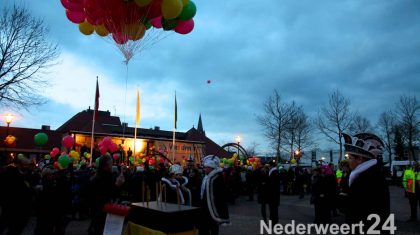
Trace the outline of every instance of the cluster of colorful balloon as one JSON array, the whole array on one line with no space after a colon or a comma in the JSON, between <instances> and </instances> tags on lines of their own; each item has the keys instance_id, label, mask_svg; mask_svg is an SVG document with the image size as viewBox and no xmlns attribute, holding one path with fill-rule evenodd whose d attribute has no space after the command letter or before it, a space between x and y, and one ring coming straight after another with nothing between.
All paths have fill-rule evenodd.
<instances>
[{"instance_id":1,"label":"cluster of colorful balloon","mask_svg":"<svg viewBox=\"0 0 420 235\"><path fill-rule=\"evenodd\" d=\"M118 145L113 142L112 141L111 137L105 137L98 145L101 155L105 155L108 152L113 153L117 151L118 151Z\"/></svg>"},{"instance_id":2,"label":"cluster of colorful balloon","mask_svg":"<svg viewBox=\"0 0 420 235\"><path fill-rule=\"evenodd\" d=\"M259 166L261 165L261 159L257 157L254 156L246 160L247 165L252 166L253 169L255 169Z\"/></svg>"},{"instance_id":3,"label":"cluster of colorful balloon","mask_svg":"<svg viewBox=\"0 0 420 235\"><path fill-rule=\"evenodd\" d=\"M192 19L196 13L196 6L192 1L188 0L60 0L66 11L66 16L72 22L79 25L80 32L86 35L90 35L94 32L103 37L111 34L116 43L120 44L124 44L130 40L140 40L151 26L165 30L173 30L180 34L188 34L194 29L194 20Z\"/></svg>"},{"instance_id":4,"label":"cluster of colorful balloon","mask_svg":"<svg viewBox=\"0 0 420 235\"><path fill-rule=\"evenodd\" d=\"M144 167L144 166L146 163L147 162L149 166L149 169L158 169L160 163L164 163L165 161L165 159L161 157L157 156L147 156L143 154L142 154L137 157L132 156L130 157L129 158L130 163L135 166L140 166Z\"/></svg>"}]
</instances>

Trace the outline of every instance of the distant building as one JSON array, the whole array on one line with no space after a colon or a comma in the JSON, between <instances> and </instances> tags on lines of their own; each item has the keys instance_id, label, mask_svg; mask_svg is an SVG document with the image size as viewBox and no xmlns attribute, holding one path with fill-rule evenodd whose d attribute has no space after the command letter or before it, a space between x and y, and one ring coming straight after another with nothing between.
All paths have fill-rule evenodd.
<instances>
[{"instance_id":1,"label":"distant building","mask_svg":"<svg viewBox=\"0 0 420 235\"><path fill-rule=\"evenodd\" d=\"M134 132L135 128L129 126L125 123L121 123L120 118L116 116L112 116L109 111L98 111L94 129L94 148L105 136L110 136L116 144L120 146L126 154L129 148L134 152L135 147L137 152L148 154L152 148L164 154L168 159L180 162L191 157L198 163L203 155L215 154L218 152L219 157L229 157L231 156L212 140L205 135L200 113L198 124L198 129L192 128L186 132L175 132L175 146L173 146L173 132L162 130L157 126L149 129L141 128L137 128L137 138L134 140ZM79 150L83 145L90 149L91 144L92 126L92 122L94 110L88 109L75 115L55 130L20 128L9 128L9 134L17 138L16 146L12 148L6 148L4 142L0 152L15 153L23 153L35 155L49 153L53 147L61 147L61 140L64 135L72 135L75 140L74 149ZM40 132L44 132L49 136L49 140L47 144L41 148L35 146L34 141L34 135ZM4 140L6 135L6 127L0 127L0 139Z\"/></svg>"}]
</instances>

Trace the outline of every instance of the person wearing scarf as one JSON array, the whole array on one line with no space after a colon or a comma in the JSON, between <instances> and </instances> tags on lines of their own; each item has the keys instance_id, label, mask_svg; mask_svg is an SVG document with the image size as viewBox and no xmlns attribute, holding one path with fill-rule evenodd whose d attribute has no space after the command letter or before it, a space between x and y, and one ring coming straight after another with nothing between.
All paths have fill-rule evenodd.
<instances>
[{"instance_id":1,"label":"person wearing scarf","mask_svg":"<svg viewBox=\"0 0 420 235\"><path fill-rule=\"evenodd\" d=\"M358 224L361 220L364 225L364 233L375 221L375 219L367 220L368 216L372 214L377 214L380 218L380 222L375 229L380 230L381 235L388 231L382 231L382 224L386 221L390 214L390 199L389 190L380 164L378 164L378 157L381 157L383 145L382 140L374 134L366 133L361 133L353 136L342 134L345 141L344 147L348 156L348 163L352 171L349 177L349 184L348 193L345 198L346 202L346 222L350 224Z\"/></svg>"},{"instance_id":2,"label":"person wearing scarf","mask_svg":"<svg viewBox=\"0 0 420 235\"><path fill-rule=\"evenodd\" d=\"M205 175L202 182L200 195L201 197L201 214L199 230L199 235L208 235L206 234L217 235L219 232L219 224L230 224L228 208L226 197L227 193L226 187L223 179L222 170L219 166L221 162L217 156L210 155L203 158L203 163Z\"/></svg>"}]
</instances>

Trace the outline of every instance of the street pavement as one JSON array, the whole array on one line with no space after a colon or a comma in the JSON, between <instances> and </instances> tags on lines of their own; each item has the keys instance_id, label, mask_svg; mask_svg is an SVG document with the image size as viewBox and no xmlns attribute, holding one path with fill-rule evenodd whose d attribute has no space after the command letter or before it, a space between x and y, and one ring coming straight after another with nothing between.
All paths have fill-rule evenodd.
<instances>
[{"instance_id":1,"label":"street pavement","mask_svg":"<svg viewBox=\"0 0 420 235\"><path fill-rule=\"evenodd\" d=\"M228 226L221 226L220 231L220 235L232 235L237 234L244 235L248 235L260 234L260 222L261 218L260 205L255 201L247 201L247 197L241 196L236 201L235 205L230 205L229 210L232 224ZM290 223L293 219L296 223L302 223L307 224L313 222L314 214L314 208L309 202L309 194L300 200L298 196L292 196L282 195L280 203L279 212L280 223L284 225ZM409 235L420 234L420 221L414 222L406 222L410 216L408 198L404 197L404 190L400 187L390 186L391 202L391 212L395 214L395 224L397 228L396 234L401 235ZM82 235L87 234L87 229L90 221L86 220L84 221L71 221L67 227L66 234L71 235ZM35 220L33 219L27 227L24 234L33 234ZM333 218L335 223L341 223L344 219L342 215Z\"/></svg>"}]
</instances>

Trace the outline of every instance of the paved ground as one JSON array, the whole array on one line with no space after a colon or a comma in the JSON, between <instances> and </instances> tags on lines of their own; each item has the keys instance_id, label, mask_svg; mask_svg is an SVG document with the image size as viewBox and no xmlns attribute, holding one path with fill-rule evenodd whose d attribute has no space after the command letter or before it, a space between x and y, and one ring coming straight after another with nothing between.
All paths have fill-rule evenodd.
<instances>
[{"instance_id":1,"label":"paved ground","mask_svg":"<svg viewBox=\"0 0 420 235\"><path fill-rule=\"evenodd\" d=\"M248 202L244 196L237 199L237 200L235 205L230 206L230 213L232 222L231 226L221 227L220 234L223 235L230 235L234 234L247 235L260 234L260 218L261 220L260 205L255 202ZM282 196L279 211L280 221L283 225L289 223L294 220L298 223L310 223L313 221L314 211L313 206L309 204L309 197L307 196L301 200L296 196ZM395 215L397 230L396 234L407 235L416 234L420 234L420 221L416 222L405 222L409 217L409 210L408 199L404 197L403 191L400 187L390 187L391 195L391 210ZM66 233L69 235L82 235L87 234L87 228L89 221L73 221L68 225ZM34 226L34 220L32 220L30 225L26 229L25 234L32 234L32 230ZM338 223L343 221L343 216L334 217L334 221Z\"/></svg>"}]
</instances>

